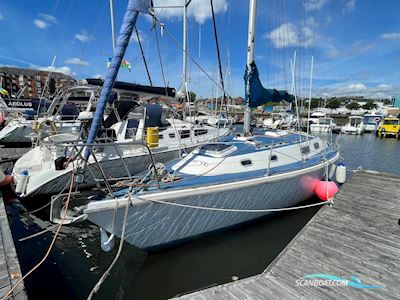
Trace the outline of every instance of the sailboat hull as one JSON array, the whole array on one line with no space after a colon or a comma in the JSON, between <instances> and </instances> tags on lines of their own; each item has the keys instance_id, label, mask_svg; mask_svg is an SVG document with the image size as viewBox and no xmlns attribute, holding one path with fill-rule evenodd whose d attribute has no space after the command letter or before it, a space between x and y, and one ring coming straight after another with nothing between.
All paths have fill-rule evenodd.
<instances>
[{"instance_id":1,"label":"sailboat hull","mask_svg":"<svg viewBox=\"0 0 400 300\"><path fill-rule=\"evenodd\" d=\"M272 212L238 212L205 210L140 200L135 199L129 209L124 240L136 247L143 249L157 248L215 231L241 224L266 215ZM186 195L182 197L171 192L168 198L163 200L191 206L212 207L246 210L262 210L276 208L291 207L313 196L315 182L323 178L325 165L321 164L312 168L285 174L276 175L257 179L257 183L251 180L235 183L228 188L223 185L216 185L207 189L204 193L188 188ZM89 205L85 212L90 221L110 232L114 231L117 236L121 235L123 224L125 206L119 200L115 224L112 223L116 200L113 205L110 201L109 207L95 208L96 204Z\"/></svg>"}]
</instances>

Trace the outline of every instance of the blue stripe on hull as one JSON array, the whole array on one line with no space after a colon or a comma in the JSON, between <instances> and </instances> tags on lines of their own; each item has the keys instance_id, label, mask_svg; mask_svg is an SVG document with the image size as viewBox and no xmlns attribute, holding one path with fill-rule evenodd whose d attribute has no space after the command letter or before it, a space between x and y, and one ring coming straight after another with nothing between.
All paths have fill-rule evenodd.
<instances>
[{"instance_id":1,"label":"blue stripe on hull","mask_svg":"<svg viewBox=\"0 0 400 300\"><path fill-rule=\"evenodd\" d=\"M153 248L201 235L210 232L237 225L266 215L271 213L246 213L213 211L179 207L175 206L148 202L142 205L131 206L129 210L125 241L141 249ZM313 196L312 181L323 177L324 169L322 168L307 174L275 182L265 183L259 185L222 192L205 194L196 196L191 196L179 200L179 203L197 206L242 209L263 209L289 207L297 204ZM111 210L90 213L87 219L110 232L112 228L112 217L115 210ZM115 228L117 236L120 236L123 222L124 207L118 209Z\"/></svg>"}]
</instances>

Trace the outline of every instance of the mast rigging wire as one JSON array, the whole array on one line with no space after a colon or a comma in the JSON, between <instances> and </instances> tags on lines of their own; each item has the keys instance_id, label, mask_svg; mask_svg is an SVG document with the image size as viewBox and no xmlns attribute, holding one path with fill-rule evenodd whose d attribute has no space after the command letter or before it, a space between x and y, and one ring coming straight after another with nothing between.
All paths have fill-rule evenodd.
<instances>
[{"instance_id":1,"label":"mast rigging wire","mask_svg":"<svg viewBox=\"0 0 400 300\"><path fill-rule=\"evenodd\" d=\"M149 81L151 86L153 86L152 80L150 74L147 63L146 57L145 57L142 45L139 34L139 32L136 26L134 28L138 42L142 57L146 71Z\"/></svg>"},{"instance_id":2,"label":"mast rigging wire","mask_svg":"<svg viewBox=\"0 0 400 300\"><path fill-rule=\"evenodd\" d=\"M222 101L225 101L226 96L225 91L224 82L223 77L221 60L219 44L217 30L215 16L213 2L213 0L210 0L210 4L211 8L213 25L214 32L214 36L216 45L217 54L219 71L220 81L223 91L223 98L221 102L221 107L222 105Z\"/></svg>"},{"instance_id":3,"label":"mast rigging wire","mask_svg":"<svg viewBox=\"0 0 400 300\"><path fill-rule=\"evenodd\" d=\"M165 25L163 25L154 15L154 20L161 26L163 26L164 30L164 32L168 34L168 35L171 39L181 51L186 52L187 57L199 68L199 70L219 88L224 91L226 95L230 98L233 98L227 91L223 89L221 85L212 78L205 70L193 57L188 51L185 51L179 42L175 37L168 29Z\"/></svg>"}]
</instances>

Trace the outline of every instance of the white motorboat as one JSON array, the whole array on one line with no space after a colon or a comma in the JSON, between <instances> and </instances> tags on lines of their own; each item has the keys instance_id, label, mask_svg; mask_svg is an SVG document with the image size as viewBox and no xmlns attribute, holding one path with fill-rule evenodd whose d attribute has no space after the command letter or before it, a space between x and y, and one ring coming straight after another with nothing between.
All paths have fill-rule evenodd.
<instances>
[{"instance_id":1,"label":"white motorboat","mask_svg":"<svg viewBox=\"0 0 400 300\"><path fill-rule=\"evenodd\" d=\"M379 115L372 113L373 114L368 114L364 115L365 132L368 133L376 133L377 130L380 124L383 119L383 115Z\"/></svg>"},{"instance_id":2,"label":"white motorboat","mask_svg":"<svg viewBox=\"0 0 400 300\"><path fill-rule=\"evenodd\" d=\"M288 129L293 127L297 124L297 120L295 116L293 114L287 113L272 113L269 118L264 119L263 123L262 123L264 128L271 129L278 129L276 128L283 129Z\"/></svg>"},{"instance_id":3,"label":"white motorboat","mask_svg":"<svg viewBox=\"0 0 400 300\"><path fill-rule=\"evenodd\" d=\"M207 124L214 126L226 126L233 125L235 122L234 118L233 118L229 116L225 114L227 113L221 113L218 115L213 115L209 116L207 120Z\"/></svg>"},{"instance_id":4,"label":"white motorboat","mask_svg":"<svg viewBox=\"0 0 400 300\"><path fill-rule=\"evenodd\" d=\"M313 133L329 133L334 131L337 129L337 125L332 118L321 117L321 118L316 119L316 121L315 122L311 122L309 126L310 126L310 132Z\"/></svg>"},{"instance_id":5,"label":"white motorboat","mask_svg":"<svg viewBox=\"0 0 400 300\"><path fill-rule=\"evenodd\" d=\"M345 134L351 134L358 135L363 134L365 130L365 126L363 117L357 116L350 116L347 124L341 127L341 132Z\"/></svg>"},{"instance_id":6,"label":"white motorboat","mask_svg":"<svg viewBox=\"0 0 400 300\"><path fill-rule=\"evenodd\" d=\"M218 114L220 115L216 115L209 113L203 112L199 112L194 116L190 116L186 117L186 121L198 124L207 124L213 126L226 126L233 125L235 122L234 118L228 116L224 113Z\"/></svg>"}]
</instances>

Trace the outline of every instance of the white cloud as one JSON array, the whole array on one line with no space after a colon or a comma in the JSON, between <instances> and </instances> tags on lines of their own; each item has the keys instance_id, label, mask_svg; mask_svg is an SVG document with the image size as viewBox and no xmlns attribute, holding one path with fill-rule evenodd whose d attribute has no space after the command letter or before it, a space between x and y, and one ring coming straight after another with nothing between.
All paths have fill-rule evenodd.
<instances>
[{"instance_id":1,"label":"white cloud","mask_svg":"<svg viewBox=\"0 0 400 300\"><path fill-rule=\"evenodd\" d=\"M355 10L356 0L348 0L345 5L345 11L347 12L351 12Z\"/></svg>"},{"instance_id":2,"label":"white cloud","mask_svg":"<svg viewBox=\"0 0 400 300\"><path fill-rule=\"evenodd\" d=\"M340 52L333 48L331 49L329 49L326 54L328 58L333 59L338 57L342 54Z\"/></svg>"},{"instance_id":3,"label":"white cloud","mask_svg":"<svg viewBox=\"0 0 400 300\"><path fill-rule=\"evenodd\" d=\"M314 11L322 9L323 7L329 0L308 0L304 2L304 6L307 12L308 11Z\"/></svg>"},{"instance_id":4,"label":"white cloud","mask_svg":"<svg viewBox=\"0 0 400 300\"><path fill-rule=\"evenodd\" d=\"M360 83L352 83L344 87L344 89L349 91L351 92L358 91L362 91L367 89L367 88L364 84Z\"/></svg>"},{"instance_id":5,"label":"white cloud","mask_svg":"<svg viewBox=\"0 0 400 300\"><path fill-rule=\"evenodd\" d=\"M393 40L395 41L400 40L400 32L392 32L390 33L385 33L380 36L383 39L389 40Z\"/></svg>"},{"instance_id":6,"label":"white cloud","mask_svg":"<svg viewBox=\"0 0 400 300\"><path fill-rule=\"evenodd\" d=\"M4 17L2 13L0 11L0 21L3 21L4 19Z\"/></svg>"},{"instance_id":7,"label":"white cloud","mask_svg":"<svg viewBox=\"0 0 400 300\"><path fill-rule=\"evenodd\" d=\"M210 2L205 0L192 0L188 8L188 16L194 18L198 23L203 24L207 19L211 17L211 13ZM158 17L171 18L181 17L183 14L183 8L156 8L155 12ZM183 6L184 2L183 0L154 0L154 7L173 6ZM227 0L214 0L213 5L215 14L222 13L226 12L228 5Z\"/></svg>"},{"instance_id":8,"label":"white cloud","mask_svg":"<svg viewBox=\"0 0 400 300\"><path fill-rule=\"evenodd\" d=\"M85 43L83 42L88 42L90 40L94 38L85 31L87 30L83 30L79 33L75 34L75 39L80 40L78 41Z\"/></svg>"},{"instance_id":9,"label":"white cloud","mask_svg":"<svg viewBox=\"0 0 400 300\"><path fill-rule=\"evenodd\" d=\"M105 78L104 74L96 74L92 76L89 78L101 79L105 79Z\"/></svg>"},{"instance_id":10,"label":"white cloud","mask_svg":"<svg viewBox=\"0 0 400 300\"><path fill-rule=\"evenodd\" d=\"M147 37L141 30L138 30L140 40L142 44L146 41ZM134 42L138 43L138 39L136 34L137 33L133 32L131 38Z\"/></svg>"},{"instance_id":11,"label":"white cloud","mask_svg":"<svg viewBox=\"0 0 400 300\"><path fill-rule=\"evenodd\" d=\"M69 76L73 76L76 74L72 72L71 68L67 66L57 67L47 66L49 67L40 67L34 66L32 67L37 68L41 70L46 71L59 72Z\"/></svg>"},{"instance_id":12,"label":"white cloud","mask_svg":"<svg viewBox=\"0 0 400 300\"><path fill-rule=\"evenodd\" d=\"M46 21L46 22L55 24L57 23L57 19L52 15L46 14L44 13L40 13L39 16L42 20Z\"/></svg>"},{"instance_id":13,"label":"white cloud","mask_svg":"<svg viewBox=\"0 0 400 300\"><path fill-rule=\"evenodd\" d=\"M360 83L350 83L346 85L322 88L315 88L315 94L319 96L324 96L322 95L331 96L363 96L366 98L388 98L392 96L400 93L400 88L387 84L383 83L375 86L368 86L364 84Z\"/></svg>"},{"instance_id":14,"label":"white cloud","mask_svg":"<svg viewBox=\"0 0 400 300\"><path fill-rule=\"evenodd\" d=\"M313 45L314 41L314 33L313 29L308 26L304 26L301 30L302 31L301 36L296 26L291 23L284 23L270 32L265 34L264 37L270 39L273 44L276 48L291 47L296 47L298 46L307 48Z\"/></svg>"},{"instance_id":15,"label":"white cloud","mask_svg":"<svg viewBox=\"0 0 400 300\"><path fill-rule=\"evenodd\" d=\"M346 57L357 56L367 52L373 48L375 47L375 45L362 41L356 41L351 45L351 49L348 45L345 50L341 50L341 51L338 50L332 46L327 50L325 54L328 58L333 59L339 57Z\"/></svg>"},{"instance_id":16,"label":"white cloud","mask_svg":"<svg viewBox=\"0 0 400 300\"><path fill-rule=\"evenodd\" d=\"M39 19L35 19L33 22L35 26L39 28L40 29L45 29L49 27L49 24L48 23L44 21Z\"/></svg>"},{"instance_id":17,"label":"white cloud","mask_svg":"<svg viewBox=\"0 0 400 300\"><path fill-rule=\"evenodd\" d=\"M35 25L36 26L41 29L45 29L51 26L51 24L55 24L57 23L57 19L53 16L48 14L41 13L37 16L39 16L39 18L34 20L33 22Z\"/></svg>"},{"instance_id":18,"label":"white cloud","mask_svg":"<svg viewBox=\"0 0 400 300\"><path fill-rule=\"evenodd\" d=\"M89 66L90 64L86 61L82 60L79 58L73 57L75 58L70 58L66 60L65 61L66 64L71 64L85 66Z\"/></svg>"}]
</instances>

